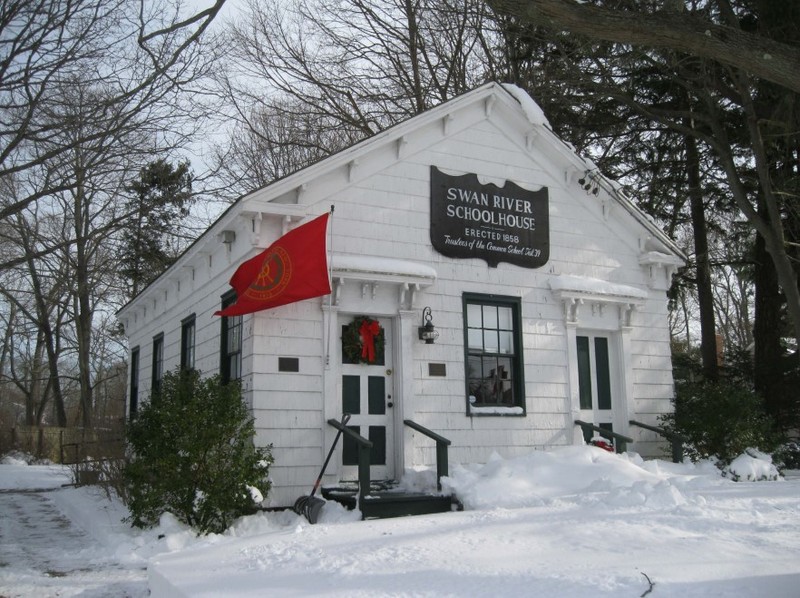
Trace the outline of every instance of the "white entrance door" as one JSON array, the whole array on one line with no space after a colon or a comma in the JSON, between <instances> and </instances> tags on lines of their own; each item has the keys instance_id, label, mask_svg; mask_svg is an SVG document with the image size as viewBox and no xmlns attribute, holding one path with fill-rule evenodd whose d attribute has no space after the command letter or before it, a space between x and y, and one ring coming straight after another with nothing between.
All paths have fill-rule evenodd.
<instances>
[{"instance_id":1,"label":"white entrance door","mask_svg":"<svg viewBox=\"0 0 800 598\"><path fill-rule=\"evenodd\" d=\"M342 358L340 387L341 411L350 415L348 427L372 442L370 480L394 479L394 469L393 412L394 414L391 320L386 318L370 318L379 323L382 340L375 339L373 345L376 349L373 361L363 362L361 356L354 357L352 335L346 336L347 326L353 322L353 316L340 319L342 336ZM357 442L344 436L342 448L342 480L357 480L358 450Z\"/></svg>"},{"instance_id":2,"label":"white entrance door","mask_svg":"<svg viewBox=\"0 0 800 598\"><path fill-rule=\"evenodd\" d=\"M611 339L605 335L579 333L576 338L580 409L580 419L606 429L613 431L615 401L614 394L615 383L613 373L610 347ZM589 431L584 431L584 439L588 442L595 433Z\"/></svg>"}]
</instances>

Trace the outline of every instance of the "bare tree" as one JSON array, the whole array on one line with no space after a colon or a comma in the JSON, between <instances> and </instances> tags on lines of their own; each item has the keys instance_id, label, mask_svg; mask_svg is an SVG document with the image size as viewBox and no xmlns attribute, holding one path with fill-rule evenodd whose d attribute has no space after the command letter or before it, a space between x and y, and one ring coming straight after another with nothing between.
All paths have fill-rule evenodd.
<instances>
[{"instance_id":1,"label":"bare tree","mask_svg":"<svg viewBox=\"0 0 800 598\"><path fill-rule=\"evenodd\" d=\"M10 228L16 239L16 249L25 256L25 261L14 269L5 271L0 290L8 307L7 317L8 333L7 355L9 367L0 374L15 385L26 398L26 425L34 425L42 423L47 403L53 401L56 425L66 426L65 398L62 379L65 374L58 363L69 355L62 353L62 339L68 317L66 301L70 273L58 266L51 253L48 260L37 260L33 256L43 240L64 231L64 226L51 214L43 214L29 208L28 214L18 213L15 217L15 225Z\"/></svg>"},{"instance_id":2,"label":"bare tree","mask_svg":"<svg viewBox=\"0 0 800 598\"><path fill-rule=\"evenodd\" d=\"M229 29L227 63L219 82L238 126L228 146L219 152L220 163L228 179L240 176L245 190L250 190L344 147L482 83L490 73L487 52L491 46L484 38L485 7L477 0L297 0L293 2L265 4L251 0L242 19Z\"/></svg>"},{"instance_id":3,"label":"bare tree","mask_svg":"<svg viewBox=\"0 0 800 598\"><path fill-rule=\"evenodd\" d=\"M79 388L81 425L93 426L94 392L106 375L116 374L109 364L121 360L106 319L109 312L125 298L118 287L117 267L120 230L137 207L126 200L126 185L148 161L174 154L201 126L208 109L201 98L187 96L209 71L216 54L200 45L200 36L219 10L224 0L188 19L180 18L180 5L172 2L112 2L80 0L76 2L5 3L4 58L7 78L0 79L0 112L5 129L0 128L0 179L11 192L2 194L0 240L9 250L0 261L6 271L24 272L25 285L1 289L23 320L36 328L36 355L46 356L48 373L41 397L55 397L59 425L67 421L62 383L74 384Z\"/></svg>"},{"instance_id":4,"label":"bare tree","mask_svg":"<svg viewBox=\"0 0 800 598\"><path fill-rule=\"evenodd\" d=\"M168 101L178 103L180 93L196 79L199 66L213 58L203 54L199 40L226 1L215 0L212 6L188 18L181 18L180 5L168 0L130 2L125 0L10 0L0 4L0 122L0 179L14 174L18 180L47 161L59 160L79 145L94 142L115 132L97 129L82 131L65 144L63 139L56 140L58 131L49 115L55 85L62 88L70 79L86 87L104 85L106 93L98 110L108 116L113 113L117 128L124 131L135 117L163 108ZM44 179L14 201L0 206L0 222L33 202L68 188L63 180Z\"/></svg>"}]
</instances>

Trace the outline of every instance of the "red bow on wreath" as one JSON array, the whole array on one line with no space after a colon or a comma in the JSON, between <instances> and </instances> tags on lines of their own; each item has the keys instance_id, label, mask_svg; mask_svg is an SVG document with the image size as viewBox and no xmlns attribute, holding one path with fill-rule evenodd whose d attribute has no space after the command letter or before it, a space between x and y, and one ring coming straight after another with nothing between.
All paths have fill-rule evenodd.
<instances>
[{"instance_id":1,"label":"red bow on wreath","mask_svg":"<svg viewBox=\"0 0 800 598\"><path fill-rule=\"evenodd\" d=\"M361 325L359 331L362 343L361 357L366 358L369 363L375 362L375 353L374 338L381 332L380 324L374 320L364 320Z\"/></svg>"}]
</instances>

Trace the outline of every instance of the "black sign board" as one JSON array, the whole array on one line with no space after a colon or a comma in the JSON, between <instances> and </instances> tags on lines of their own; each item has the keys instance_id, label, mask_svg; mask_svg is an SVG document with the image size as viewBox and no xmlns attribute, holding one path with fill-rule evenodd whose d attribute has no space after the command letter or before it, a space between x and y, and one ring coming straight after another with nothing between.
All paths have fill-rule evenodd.
<instances>
[{"instance_id":1,"label":"black sign board","mask_svg":"<svg viewBox=\"0 0 800 598\"><path fill-rule=\"evenodd\" d=\"M496 267L501 261L528 268L541 268L549 260L549 218L548 189L544 186L538 191L529 191L508 180L501 188L494 184L480 184L476 174L448 175L431 166L431 206L430 235L433 246L440 254L455 258L477 258L485 260L490 267Z\"/></svg>"}]
</instances>

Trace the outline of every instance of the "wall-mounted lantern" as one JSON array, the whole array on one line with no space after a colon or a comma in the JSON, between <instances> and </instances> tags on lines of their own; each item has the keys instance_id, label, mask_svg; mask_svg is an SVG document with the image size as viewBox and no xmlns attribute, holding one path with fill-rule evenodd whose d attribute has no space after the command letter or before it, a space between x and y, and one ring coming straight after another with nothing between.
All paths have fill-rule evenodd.
<instances>
[{"instance_id":1,"label":"wall-mounted lantern","mask_svg":"<svg viewBox=\"0 0 800 598\"><path fill-rule=\"evenodd\" d=\"M430 307L424 307L422 314L423 325L418 328L419 339L424 340L426 344L433 344L435 340L439 336L439 332L435 330L435 328L432 322L432 315Z\"/></svg>"}]
</instances>

